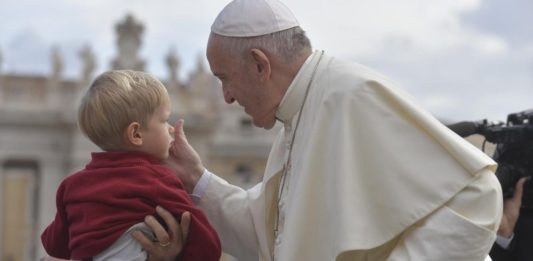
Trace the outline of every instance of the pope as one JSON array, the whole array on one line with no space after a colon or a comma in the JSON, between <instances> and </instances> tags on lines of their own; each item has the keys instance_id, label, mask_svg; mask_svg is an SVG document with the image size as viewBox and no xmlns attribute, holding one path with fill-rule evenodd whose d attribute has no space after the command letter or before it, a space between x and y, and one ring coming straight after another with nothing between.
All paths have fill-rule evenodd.
<instances>
[{"instance_id":1,"label":"pope","mask_svg":"<svg viewBox=\"0 0 533 261\"><path fill-rule=\"evenodd\" d=\"M178 129L171 159L180 167L175 169L219 233L224 251L242 260L443 260L484 260L495 239L502 213L502 199L501 188L494 174L497 163L444 126L390 79L362 65L337 59L320 50L313 51L309 40L291 11L279 0L233 0L221 11L212 26L207 48L207 56L212 73L221 80L225 102L237 102L252 119L256 126L270 130L278 121L282 126L272 146L262 182L247 191L232 185L205 169L197 155L187 142L182 130ZM143 241L150 254L166 260L158 248L151 248L151 242ZM161 227L154 223L154 229L161 233Z\"/></svg>"}]
</instances>

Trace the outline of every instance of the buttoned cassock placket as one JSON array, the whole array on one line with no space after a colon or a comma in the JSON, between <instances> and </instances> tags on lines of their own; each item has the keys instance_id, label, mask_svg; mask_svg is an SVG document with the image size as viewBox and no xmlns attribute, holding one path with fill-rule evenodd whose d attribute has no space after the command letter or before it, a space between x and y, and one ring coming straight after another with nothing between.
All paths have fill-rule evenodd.
<instances>
[{"instance_id":1,"label":"buttoned cassock placket","mask_svg":"<svg viewBox=\"0 0 533 261\"><path fill-rule=\"evenodd\" d=\"M286 162L279 187L278 200L277 204L278 216L276 227L274 249L274 253L278 252L278 250L282 242L283 238L283 234L285 215L287 211L286 206L287 208L287 195L289 194L290 182L292 176L291 173L291 168L292 164L289 159L289 155L291 151L293 132L292 124L290 121L284 124L285 148L285 162ZM276 261L276 255L274 254L274 258Z\"/></svg>"},{"instance_id":2,"label":"buttoned cassock placket","mask_svg":"<svg viewBox=\"0 0 533 261\"><path fill-rule=\"evenodd\" d=\"M299 127L300 115L305 109L306 99L312 83L313 78L323 55L323 51L314 53L308 59L305 64L307 69L300 72L292 83L282 101L276 115L278 120L283 123L283 134L282 141L284 145L284 162L279 181L275 213L274 232L274 243L272 257L273 260L278 260L276 253L278 253L283 242L283 234L286 215L289 208L289 202L291 192L290 188L297 178L298 173L293 173L294 160L298 160L298 155L293 155L293 146L303 146L303 140L297 140L296 133Z\"/></svg>"}]
</instances>

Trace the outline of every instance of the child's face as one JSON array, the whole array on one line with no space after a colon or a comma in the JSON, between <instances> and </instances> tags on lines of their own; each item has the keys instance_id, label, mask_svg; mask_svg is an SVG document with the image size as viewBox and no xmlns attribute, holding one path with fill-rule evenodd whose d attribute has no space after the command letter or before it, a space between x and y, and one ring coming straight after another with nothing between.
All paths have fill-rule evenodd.
<instances>
[{"instance_id":1,"label":"child's face","mask_svg":"<svg viewBox=\"0 0 533 261\"><path fill-rule=\"evenodd\" d=\"M169 125L168 120L171 114L171 110L169 102L163 102L154 112L148 121L147 127L142 129L142 142L141 151L148 153L157 158L163 160L167 159L169 155L169 150L173 141L174 134L174 130L173 126Z\"/></svg>"}]
</instances>

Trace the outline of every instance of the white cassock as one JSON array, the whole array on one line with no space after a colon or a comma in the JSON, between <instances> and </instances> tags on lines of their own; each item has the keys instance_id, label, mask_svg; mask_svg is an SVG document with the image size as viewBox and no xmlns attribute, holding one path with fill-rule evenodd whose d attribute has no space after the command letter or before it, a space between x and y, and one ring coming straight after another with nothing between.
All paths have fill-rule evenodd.
<instances>
[{"instance_id":1,"label":"white cassock","mask_svg":"<svg viewBox=\"0 0 533 261\"><path fill-rule=\"evenodd\" d=\"M500 186L494 174L496 166L495 162L441 124L386 78L363 66L338 60L316 51L306 61L291 84L278 109L277 116L284 125L273 145L262 182L246 192L213 175L198 206L204 209L220 236L224 250L242 260L279 260L283 261L306 260L382 260L481 261L485 259L495 239L495 232L502 216L502 198ZM280 183L291 146L292 152L281 199L278 200ZM273 234L278 213L280 218L278 237ZM295 129L300 109L303 114L296 130Z\"/></svg>"}]
</instances>

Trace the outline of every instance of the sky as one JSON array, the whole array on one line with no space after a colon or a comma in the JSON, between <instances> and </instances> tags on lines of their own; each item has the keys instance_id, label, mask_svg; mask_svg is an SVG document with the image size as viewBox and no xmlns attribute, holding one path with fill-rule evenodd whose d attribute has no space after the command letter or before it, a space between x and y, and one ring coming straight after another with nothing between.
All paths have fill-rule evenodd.
<instances>
[{"instance_id":1,"label":"sky","mask_svg":"<svg viewBox=\"0 0 533 261\"><path fill-rule=\"evenodd\" d=\"M285 4L291 9L310 38L314 49L324 50L330 55L366 65L387 76L412 95L424 107L440 119L450 122L486 119L504 121L508 114L533 108L533 20L533 1L528 0L324 0L283 0ZM117 53L115 25L130 14L144 24L143 45L139 55L147 62L146 70L164 79L168 77L165 59L171 48L175 50L180 60L180 77L185 81L200 60L207 67L205 48L211 24L217 14L229 1L202 0L1 0L0 5L0 69L2 73L46 75L51 72L51 49L58 47L64 59L66 78L78 78L82 72L79 53L83 46L89 45L97 57L97 73L110 69L110 63Z\"/></svg>"}]
</instances>

